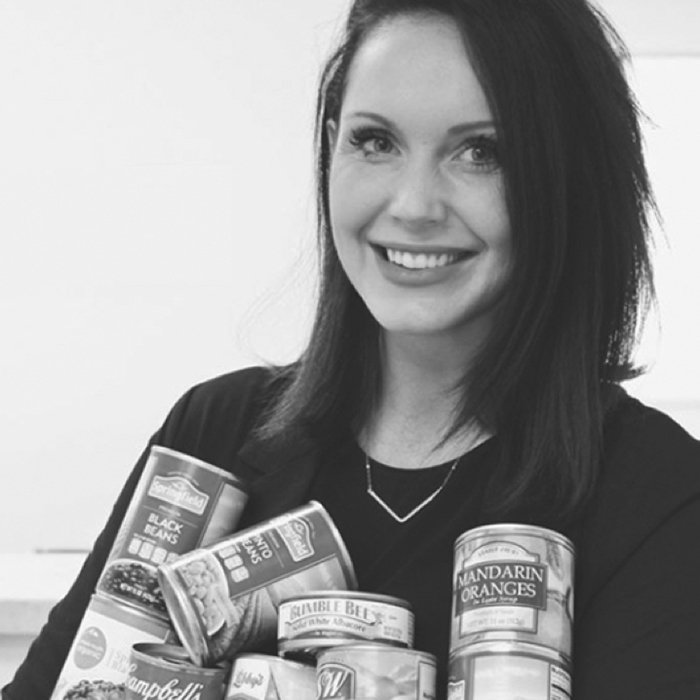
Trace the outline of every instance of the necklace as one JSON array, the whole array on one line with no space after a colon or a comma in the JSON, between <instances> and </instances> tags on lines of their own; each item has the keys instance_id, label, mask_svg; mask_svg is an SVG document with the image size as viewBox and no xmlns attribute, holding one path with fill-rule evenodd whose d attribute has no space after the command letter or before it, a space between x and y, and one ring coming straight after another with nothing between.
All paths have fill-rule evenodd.
<instances>
[{"instance_id":1,"label":"necklace","mask_svg":"<svg viewBox=\"0 0 700 700\"><path fill-rule=\"evenodd\" d=\"M461 458L460 456L453 462L441 484L432 493L406 514L401 516L396 513L374 490L372 485L371 466L369 456L365 454L366 464L367 494L373 498L393 519L400 523L405 523L422 510L439 495L446 485L456 468Z\"/></svg>"}]
</instances>

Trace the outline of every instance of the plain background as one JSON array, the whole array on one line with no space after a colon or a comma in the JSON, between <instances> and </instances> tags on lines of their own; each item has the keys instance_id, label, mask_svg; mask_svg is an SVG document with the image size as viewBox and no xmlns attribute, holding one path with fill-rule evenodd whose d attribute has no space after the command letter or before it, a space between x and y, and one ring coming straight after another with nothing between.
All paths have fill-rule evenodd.
<instances>
[{"instance_id":1,"label":"plain background","mask_svg":"<svg viewBox=\"0 0 700 700\"><path fill-rule=\"evenodd\" d=\"M305 340L314 285L312 158L312 128L316 81L321 61L336 35L345 0L0 0L0 333L0 432L2 463L0 552L88 548L105 520L124 479L147 440L178 396L195 382L251 363L292 360ZM666 224L657 255L661 310L645 339L641 359L654 364L648 376L629 385L629 391L670 412L693 432L700 435L700 381L695 370L700 350L700 307L698 183L700 103L700 4L695 0L609 0L602 2L635 53L631 76L651 123L645 125L650 167Z\"/></svg>"}]
</instances>

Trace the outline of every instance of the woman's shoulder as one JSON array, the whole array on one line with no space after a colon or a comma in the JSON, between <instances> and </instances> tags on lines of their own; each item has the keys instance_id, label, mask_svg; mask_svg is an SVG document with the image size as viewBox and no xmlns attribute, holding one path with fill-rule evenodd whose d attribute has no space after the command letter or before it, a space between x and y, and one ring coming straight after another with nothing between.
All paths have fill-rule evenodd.
<instances>
[{"instance_id":1,"label":"woman's shoulder","mask_svg":"<svg viewBox=\"0 0 700 700\"><path fill-rule=\"evenodd\" d=\"M193 385L182 395L169 412L161 429L159 437L161 443L198 455L204 459L203 454L228 452L241 446L265 410L288 382L294 371L294 365L279 367L261 365L248 367L216 376Z\"/></svg>"},{"instance_id":2,"label":"woman's shoulder","mask_svg":"<svg viewBox=\"0 0 700 700\"><path fill-rule=\"evenodd\" d=\"M600 475L581 522L578 537L579 552L587 589L594 590L637 552L653 550L653 542L662 541L664 529L673 526L674 518L693 519L700 529L700 443L669 415L620 391L608 413L604 429L604 447Z\"/></svg>"}]
</instances>

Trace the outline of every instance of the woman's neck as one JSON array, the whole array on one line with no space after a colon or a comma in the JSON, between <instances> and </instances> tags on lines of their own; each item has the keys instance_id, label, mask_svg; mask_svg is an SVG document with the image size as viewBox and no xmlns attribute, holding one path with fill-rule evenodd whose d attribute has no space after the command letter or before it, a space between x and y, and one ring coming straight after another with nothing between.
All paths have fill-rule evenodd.
<instances>
[{"instance_id":1,"label":"woman's neck","mask_svg":"<svg viewBox=\"0 0 700 700\"><path fill-rule=\"evenodd\" d=\"M475 425L466 426L442 445L440 441L451 426L462 402L462 386L468 366L463 348L433 337L419 336L385 336L382 342L382 380L380 393L376 408L361 437L361 443L368 453L377 460L395 466L416 468L434 465L456 458L478 443L481 432Z\"/></svg>"}]
</instances>

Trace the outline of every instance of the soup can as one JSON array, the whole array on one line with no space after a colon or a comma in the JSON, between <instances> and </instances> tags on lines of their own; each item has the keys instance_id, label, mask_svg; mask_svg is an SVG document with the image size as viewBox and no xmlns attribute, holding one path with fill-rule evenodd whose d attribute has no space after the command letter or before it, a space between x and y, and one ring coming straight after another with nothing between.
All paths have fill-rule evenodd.
<instances>
[{"instance_id":1,"label":"soup can","mask_svg":"<svg viewBox=\"0 0 700 700\"><path fill-rule=\"evenodd\" d=\"M204 548L197 549L158 569L158 575L170 616L179 637L195 662L205 666L245 651L253 651L260 645L276 639L278 609L280 602L310 589L355 589L356 581L349 555L334 524L320 503L313 501L287 513L236 533Z\"/></svg>"},{"instance_id":2,"label":"soup can","mask_svg":"<svg viewBox=\"0 0 700 700\"><path fill-rule=\"evenodd\" d=\"M314 666L303 664L273 656L258 654L241 654L234 659L225 700L316 700L316 670Z\"/></svg>"},{"instance_id":3,"label":"soup can","mask_svg":"<svg viewBox=\"0 0 700 700\"><path fill-rule=\"evenodd\" d=\"M335 699L358 700L435 700L436 696L436 657L429 653L377 644L355 644L326 649L319 655L316 674L317 680L317 700Z\"/></svg>"},{"instance_id":4,"label":"soup can","mask_svg":"<svg viewBox=\"0 0 700 700\"><path fill-rule=\"evenodd\" d=\"M311 660L322 650L329 647L362 642L376 642L409 649L413 646L414 624L414 615L409 602L385 595L344 591L314 591L281 602L279 609L278 630L278 648L280 656Z\"/></svg>"},{"instance_id":5,"label":"soup can","mask_svg":"<svg viewBox=\"0 0 700 700\"><path fill-rule=\"evenodd\" d=\"M524 700L571 700L571 685L570 666L562 656L553 650L520 642L480 642L460 649L450 656L448 670L448 700L501 700L505 698L516 698Z\"/></svg>"},{"instance_id":6,"label":"soup can","mask_svg":"<svg viewBox=\"0 0 700 700\"><path fill-rule=\"evenodd\" d=\"M140 643L134 645L131 651L129 672L126 679L124 700L152 700L156 699L199 700L223 700L229 667L223 664L215 668L203 668L192 664L188 654L183 647L174 645Z\"/></svg>"},{"instance_id":7,"label":"soup can","mask_svg":"<svg viewBox=\"0 0 700 700\"><path fill-rule=\"evenodd\" d=\"M514 524L493 524L467 531L455 541L450 652L456 652L463 647L481 641L516 641L540 645L572 659L574 549L570 540L555 531L530 525Z\"/></svg>"},{"instance_id":8,"label":"soup can","mask_svg":"<svg viewBox=\"0 0 700 700\"><path fill-rule=\"evenodd\" d=\"M221 538L235 529L247 500L247 494L242 483L229 473L194 457L160 446L153 447L97 585L97 592L119 599L166 619L167 613L157 579L157 566L174 560L183 553Z\"/></svg>"},{"instance_id":9,"label":"soup can","mask_svg":"<svg viewBox=\"0 0 700 700\"><path fill-rule=\"evenodd\" d=\"M123 699L125 684L130 666L130 657L132 646L140 642L161 643L175 639L172 629L165 621L147 614L143 611L97 594L92 596L58 679L50 700L67 700L96 697Z\"/></svg>"}]
</instances>

